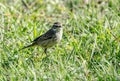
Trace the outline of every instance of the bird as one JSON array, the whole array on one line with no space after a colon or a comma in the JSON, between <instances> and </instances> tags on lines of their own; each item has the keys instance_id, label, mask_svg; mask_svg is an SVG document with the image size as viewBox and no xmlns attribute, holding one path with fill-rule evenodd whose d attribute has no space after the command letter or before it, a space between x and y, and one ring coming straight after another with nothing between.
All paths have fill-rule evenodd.
<instances>
[{"instance_id":1,"label":"bird","mask_svg":"<svg viewBox=\"0 0 120 81\"><path fill-rule=\"evenodd\" d=\"M44 48L44 53L47 54L47 49L55 45L61 41L63 32L63 28L61 23L59 22L55 22L51 28L52 29L50 29L45 33L34 39L31 44L23 47L22 49L28 48L34 46L42 46L40 47Z\"/></svg>"}]
</instances>

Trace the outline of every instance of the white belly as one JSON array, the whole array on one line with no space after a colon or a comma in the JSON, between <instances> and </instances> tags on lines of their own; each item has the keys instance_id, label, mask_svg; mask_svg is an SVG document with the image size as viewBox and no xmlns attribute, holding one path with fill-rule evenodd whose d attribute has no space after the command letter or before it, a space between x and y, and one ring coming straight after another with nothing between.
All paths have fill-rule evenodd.
<instances>
[{"instance_id":1,"label":"white belly","mask_svg":"<svg viewBox=\"0 0 120 81\"><path fill-rule=\"evenodd\" d=\"M63 31L62 27L60 30L61 31L56 33L57 41L58 42L60 42L62 38Z\"/></svg>"}]
</instances>

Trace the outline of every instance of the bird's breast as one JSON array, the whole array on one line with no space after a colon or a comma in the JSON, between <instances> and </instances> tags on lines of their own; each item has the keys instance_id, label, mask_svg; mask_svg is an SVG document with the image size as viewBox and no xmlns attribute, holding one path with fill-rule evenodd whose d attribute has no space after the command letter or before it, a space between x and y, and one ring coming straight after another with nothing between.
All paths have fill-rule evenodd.
<instances>
[{"instance_id":1,"label":"bird's breast","mask_svg":"<svg viewBox=\"0 0 120 81\"><path fill-rule=\"evenodd\" d=\"M63 29L61 28L59 32L56 32L56 36L57 42L60 42L62 38Z\"/></svg>"}]
</instances>

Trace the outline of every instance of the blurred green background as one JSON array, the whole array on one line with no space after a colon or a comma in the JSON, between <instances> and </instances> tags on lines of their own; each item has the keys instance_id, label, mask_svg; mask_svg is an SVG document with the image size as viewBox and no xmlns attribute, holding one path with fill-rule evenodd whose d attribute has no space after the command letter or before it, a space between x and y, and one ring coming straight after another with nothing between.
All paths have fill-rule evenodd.
<instances>
[{"instance_id":1,"label":"blurred green background","mask_svg":"<svg viewBox=\"0 0 120 81\"><path fill-rule=\"evenodd\" d=\"M0 0L0 81L119 81L120 79L120 0ZM45 54L43 53L43 49L40 47L34 47L19 51L24 45L30 45L31 41L51 28L52 24L57 21L63 24L64 31L63 34L63 38L60 44L53 47L48 50L49 57L45 59Z\"/></svg>"}]
</instances>

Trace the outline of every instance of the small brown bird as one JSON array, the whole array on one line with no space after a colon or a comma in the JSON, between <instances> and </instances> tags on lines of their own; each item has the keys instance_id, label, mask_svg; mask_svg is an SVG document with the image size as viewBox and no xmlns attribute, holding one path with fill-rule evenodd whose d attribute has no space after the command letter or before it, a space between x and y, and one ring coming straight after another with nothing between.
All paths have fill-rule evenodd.
<instances>
[{"instance_id":1,"label":"small brown bird","mask_svg":"<svg viewBox=\"0 0 120 81\"><path fill-rule=\"evenodd\" d=\"M44 50L44 51L47 55L47 48L49 48L60 42L62 38L63 29L61 24L59 22L55 22L50 30L49 30L44 34L38 37L31 42L33 43L29 45L22 48L23 49L33 46L40 46L45 49Z\"/></svg>"}]
</instances>

